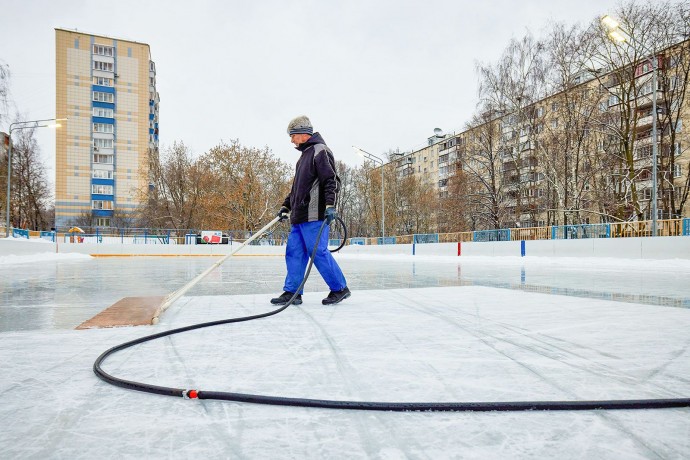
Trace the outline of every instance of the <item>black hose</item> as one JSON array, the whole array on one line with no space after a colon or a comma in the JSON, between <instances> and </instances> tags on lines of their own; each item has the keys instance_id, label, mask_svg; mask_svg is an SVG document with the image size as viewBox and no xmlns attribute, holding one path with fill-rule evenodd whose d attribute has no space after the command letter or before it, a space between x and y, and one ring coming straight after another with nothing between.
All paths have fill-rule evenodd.
<instances>
[{"instance_id":1,"label":"black hose","mask_svg":"<svg viewBox=\"0 0 690 460\"><path fill-rule=\"evenodd\" d=\"M501 402L375 402L309 399L214 391L208 391L160 386L117 378L102 370L101 365L107 357L114 353L135 345L182 332L213 326L254 320L278 314L291 305L298 294L303 288L310 273L320 238L326 222L325 220L319 230L306 273L300 285L291 298L286 304L275 310L260 314L201 323L178 328L146 336L114 346L101 354L94 363L93 368L95 374L105 382L122 388L161 395L182 397L186 399L200 399L219 400L271 405L334 409L385 411L500 411L555 410L567 411L586 410L646 409L690 407L690 398L643 399L584 401L523 401Z\"/></svg>"}]
</instances>

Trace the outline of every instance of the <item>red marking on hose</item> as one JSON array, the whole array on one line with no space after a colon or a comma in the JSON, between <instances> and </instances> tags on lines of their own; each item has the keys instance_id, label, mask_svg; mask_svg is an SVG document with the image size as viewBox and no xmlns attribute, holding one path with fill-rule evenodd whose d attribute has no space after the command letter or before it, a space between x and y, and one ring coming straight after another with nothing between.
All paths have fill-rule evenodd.
<instances>
[{"instance_id":1,"label":"red marking on hose","mask_svg":"<svg viewBox=\"0 0 690 460\"><path fill-rule=\"evenodd\" d=\"M188 396L190 399L194 399L198 398L198 394L197 390L189 390L188 392Z\"/></svg>"}]
</instances>

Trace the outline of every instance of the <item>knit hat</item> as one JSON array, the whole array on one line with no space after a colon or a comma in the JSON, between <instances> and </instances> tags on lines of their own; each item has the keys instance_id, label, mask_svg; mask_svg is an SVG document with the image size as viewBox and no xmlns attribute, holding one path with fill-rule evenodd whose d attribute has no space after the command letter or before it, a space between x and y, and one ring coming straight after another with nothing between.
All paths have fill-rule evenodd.
<instances>
[{"instance_id":1,"label":"knit hat","mask_svg":"<svg viewBox=\"0 0 690 460\"><path fill-rule=\"evenodd\" d=\"M290 136L294 134L306 134L313 135L313 127L308 117L303 115L297 117L290 121L287 131Z\"/></svg>"}]
</instances>

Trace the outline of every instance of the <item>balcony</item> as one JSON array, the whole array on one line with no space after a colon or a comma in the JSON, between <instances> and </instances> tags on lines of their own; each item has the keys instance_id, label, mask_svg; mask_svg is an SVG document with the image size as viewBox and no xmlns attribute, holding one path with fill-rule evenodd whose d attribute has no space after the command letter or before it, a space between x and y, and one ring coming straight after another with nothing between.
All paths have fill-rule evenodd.
<instances>
[{"instance_id":1,"label":"balcony","mask_svg":"<svg viewBox=\"0 0 690 460\"><path fill-rule=\"evenodd\" d=\"M653 115L649 114L651 115L644 116L640 118L639 117L637 121L636 128L639 130L644 129L648 129L652 126L653 122Z\"/></svg>"},{"instance_id":2,"label":"balcony","mask_svg":"<svg viewBox=\"0 0 690 460\"><path fill-rule=\"evenodd\" d=\"M643 95L638 96L636 99L637 106L638 108L651 107L653 104L652 97L653 99L653 94L651 91L650 93ZM657 90L657 106L664 100L664 94L661 90Z\"/></svg>"}]
</instances>

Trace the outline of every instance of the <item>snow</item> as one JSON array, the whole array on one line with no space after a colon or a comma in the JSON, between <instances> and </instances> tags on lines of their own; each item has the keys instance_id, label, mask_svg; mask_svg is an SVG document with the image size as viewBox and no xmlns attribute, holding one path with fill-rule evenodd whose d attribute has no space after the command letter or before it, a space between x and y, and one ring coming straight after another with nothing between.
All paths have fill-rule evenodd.
<instances>
[{"instance_id":1,"label":"snow","mask_svg":"<svg viewBox=\"0 0 690 460\"><path fill-rule=\"evenodd\" d=\"M266 319L196 330L153 341L116 353L102 367L116 377L175 387L296 397L371 401L457 402L663 398L690 397L690 309L664 306L662 299L690 300L686 273L682 266L638 267L599 259L569 264L551 259L516 262L503 258L480 260L394 256L338 256L354 295L334 308L319 304L327 293L315 270L306 287L303 304ZM66 322L41 323L40 329L22 330L28 322L14 318L0 336L0 395L0 418L9 422L0 433L0 450L5 458L93 458L98 457L181 458L684 458L690 447L690 409L619 411L480 413L398 413L308 409L165 397L121 389L100 381L92 372L93 361L107 348L138 337L185 325L270 311L268 299L279 291L285 273L281 258L241 258L231 259L168 309L156 326L76 331ZM95 299L82 284L69 284L74 276L89 284L118 274L123 291L97 285L101 294L120 295L164 285L165 276L180 285L216 260L139 259L133 260L61 260L34 268L41 277L63 279L66 299ZM23 263L0 268L3 305L32 285L7 281L8 277L24 278L30 268ZM60 316L68 301L39 302L27 295L17 311L39 310L54 319ZM622 288L629 300L598 298L591 293L614 294ZM559 295L573 286L585 292ZM33 285L33 290L48 290L48 283ZM134 268L145 267L149 276Z\"/></svg>"},{"instance_id":2,"label":"snow","mask_svg":"<svg viewBox=\"0 0 690 460\"><path fill-rule=\"evenodd\" d=\"M46 239L42 238L33 238L29 239L29 238L22 237L6 236L8 237L4 237L0 238L0 240L12 241L21 242L26 242L37 243L35 242L44 243L52 243L52 242Z\"/></svg>"},{"instance_id":3,"label":"snow","mask_svg":"<svg viewBox=\"0 0 690 460\"><path fill-rule=\"evenodd\" d=\"M86 254L45 252L43 253L39 253L27 255L8 255L0 256L0 265L28 264L46 262L56 262L63 261L93 259L93 257Z\"/></svg>"}]
</instances>

